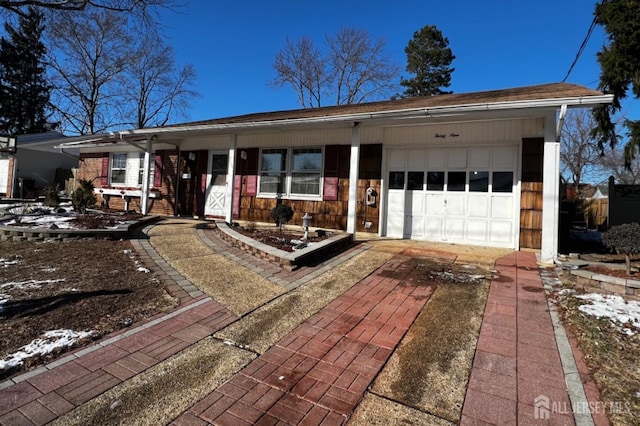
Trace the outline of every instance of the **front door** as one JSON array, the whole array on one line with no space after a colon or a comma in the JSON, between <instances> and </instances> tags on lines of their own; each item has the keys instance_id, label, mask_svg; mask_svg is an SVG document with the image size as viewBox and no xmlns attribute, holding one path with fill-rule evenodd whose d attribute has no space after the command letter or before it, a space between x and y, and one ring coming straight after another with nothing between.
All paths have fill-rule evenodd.
<instances>
[{"instance_id":1,"label":"front door","mask_svg":"<svg viewBox=\"0 0 640 426\"><path fill-rule=\"evenodd\" d=\"M194 198L196 187L196 162L197 156L196 152L181 152L179 166L178 206L177 213L180 216L194 216Z\"/></svg>"},{"instance_id":2,"label":"front door","mask_svg":"<svg viewBox=\"0 0 640 426\"><path fill-rule=\"evenodd\" d=\"M227 189L228 155L226 152L210 152L209 169L207 179L208 183L205 207L205 217L210 217L221 218L225 217L225 198Z\"/></svg>"}]
</instances>

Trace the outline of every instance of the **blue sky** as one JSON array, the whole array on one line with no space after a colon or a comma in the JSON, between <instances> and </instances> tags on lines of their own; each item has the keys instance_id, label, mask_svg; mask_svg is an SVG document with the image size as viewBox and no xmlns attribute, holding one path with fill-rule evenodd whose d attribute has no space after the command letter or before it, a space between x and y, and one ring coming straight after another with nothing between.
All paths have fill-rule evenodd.
<instances>
[{"instance_id":1,"label":"blue sky","mask_svg":"<svg viewBox=\"0 0 640 426\"><path fill-rule=\"evenodd\" d=\"M192 103L187 121L222 117L258 112L300 108L295 93L289 87L274 89L268 83L276 76L272 66L277 51L283 48L287 37L294 41L308 35L317 45L322 45L325 36L345 27L367 30L374 39L385 39L387 54L404 70L406 59L404 49L414 32L426 25L436 25L448 39L455 57L451 89L456 93L514 87L561 81L565 76L591 24L595 0L540 0L533 2L506 0L473 1L463 0L436 1L326 0L219 1L191 0L177 12L163 11L161 19L168 42L174 46L178 63L192 63L197 73L196 90L202 95ZM598 86L599 69L595 55L605 41L602 29L596 28L586 49L567 81L593 88Z\"/></svg>"}]
</instances>

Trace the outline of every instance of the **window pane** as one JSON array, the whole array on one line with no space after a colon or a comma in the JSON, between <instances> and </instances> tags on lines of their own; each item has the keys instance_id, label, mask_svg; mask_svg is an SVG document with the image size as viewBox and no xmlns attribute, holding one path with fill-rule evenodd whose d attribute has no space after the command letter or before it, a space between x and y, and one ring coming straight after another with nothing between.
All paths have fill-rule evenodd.
<instances>
[{"instance_id":1,"label":"window pane","mask_svg":"<svg viewBox=\"0 0 640 426\"><path fill-rule=\"evenodd\" d=\"M427 190L432 191L444 191L445 174L444 172L427 172Z\"/></svg>"},{"instance_id":2,"label":"window pane","mask_svg":"<svg viewBox=\"0 0 640 426\"><path fill-rule=\"evenodd\" d=\"M222 172L226 173L227 171L228 161L228 157L226 154L222 155L214 155L216 154L212 155L212 170L215 172Z\"/></svg>"},{"instance_id":3,"label":"window pane","mask_svg":"<svg viewBox=\"0 0 640 426\"><path fill-rule=\"evenodd\" d=\"M391 171L390 173L389 171L389 189L404 189L404 180L405 174L406 173L402 172Z\"/></svg>"},{"instance_id":4,"label":"window pane","mask_svg":"<svg viewBox=\"0 0 640 426\"><path fill-rule=\"evenodd\" d=\"M287 149L269 149L262 151L261 166L261 171L286 171L286 165Z\"/></svg>"},{"instance_id":5,"label":"window pane","mask_svg":"<svg viewBox=\"0 0 640 426\"><path fill-rule=\"evenodd\" d=\"M115 169L126 169L127 155L127 154L122 153L124 154L113 154L112 161L112 168Z\"/></svg>"},{"instance_id":6,"label":"window pane","mask_svg":"<svg viewBox=\"0 0 640 426\"><path fill-rule=\"evenodd\" d=\"M124 184L125 180L126 170L112 170L111 179L111 183Z\"/></svg>"},{"instance_id":7,"label":"window pane","mask_svg":"<svg viewBox=\"0 0 640 426\"><path fill-rule=\"evenodd\" d=\"M260 179L260 192L269 193L283 193L283 188L284 178L285 178L284 174L274 174L262 173Z\"/></svg>"},{"instance_id":8,"label":"window pane","mask_svg":"<svg viewBox=\"0 0 640 426\"><path fill-rule=\"evenodd\" d=\"M448 172L448 176L447 191L465 191L466 177L466 172Z\"/></svg>"},{"instance_id":9,"label":"window pane","mask_svg":"<svg viewBox=\"0 0 640 426\"><path fill-rule=\"evenodd\" d=\"M488 192L488 187L489 173L485 171L474 171L469 173L469 192Z\"/></svg>"},{"instance_id":10,"label":"window pane","mask_svg":"<svg viewBox=\"0 0 640 426\"><path fill-rule=\"evenodd\" d=\"M320 173L293 173L291 181L291 194L320 195Z\"/></svg>"},{"instance_id":11,"label":"window pane","mask_svg":"<svg viewBox=\"0 0 640 426\"><path fill-rule=\"evenodd\" d=\"M322 161L321 148L312 148L310 149L293 149L293 171L309 170L320 171Z\"/></svg>"},{"instance_id":12,"label":"window pane","mask_svg":"<svg viewBox=\"0 0 640 426\"><path fill-rule=\"evenodd\" d=\"M423 190L424 176L424 172L412 172L408 172L407 185L407 190Z\"/></svg>"},{"instance_id":13,"label":"window pane","mask_svg":"<svg viewBox=\"0 0 640 426\"><path fill-rule=\"evenodd\" d=\"M512 192L513 188L513 172L493 172L492 192Z\"/></svg>"}]
</instances>

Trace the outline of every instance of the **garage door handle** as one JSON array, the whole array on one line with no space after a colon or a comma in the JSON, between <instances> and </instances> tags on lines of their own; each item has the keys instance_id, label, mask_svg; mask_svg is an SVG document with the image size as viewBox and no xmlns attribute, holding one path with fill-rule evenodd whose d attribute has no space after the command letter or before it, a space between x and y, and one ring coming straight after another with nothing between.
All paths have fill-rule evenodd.
<instances>
[{"instance_id":1,"label":"garage door handle","mask_svg":"<svg viewBox=\"0 0 640 426\"><path fill-rule=\"evenodd\" d=\"M444 203L445 207L447 205L447 201L445 198Z\"/></svg>"}]
</instances>

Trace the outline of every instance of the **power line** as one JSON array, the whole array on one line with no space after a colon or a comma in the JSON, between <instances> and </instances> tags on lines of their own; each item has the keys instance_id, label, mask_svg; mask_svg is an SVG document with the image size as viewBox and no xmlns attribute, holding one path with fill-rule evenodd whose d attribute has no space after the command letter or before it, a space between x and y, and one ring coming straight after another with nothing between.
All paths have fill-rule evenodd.
<instances>
[{"instance_id":1,"label":"power line","mask_svg":"<svg viewBox=\"0 0 640 426\"><path fill-rule=\"evenodd\" d=\"M587 45L589 40L596 25L597 15L594 14L594 18L582 43L577 53L575 58L570 67L566 75L562 81L564 84L568 78L573 69L577 63L579 59Z\"/></svg>"}]
</instances>

